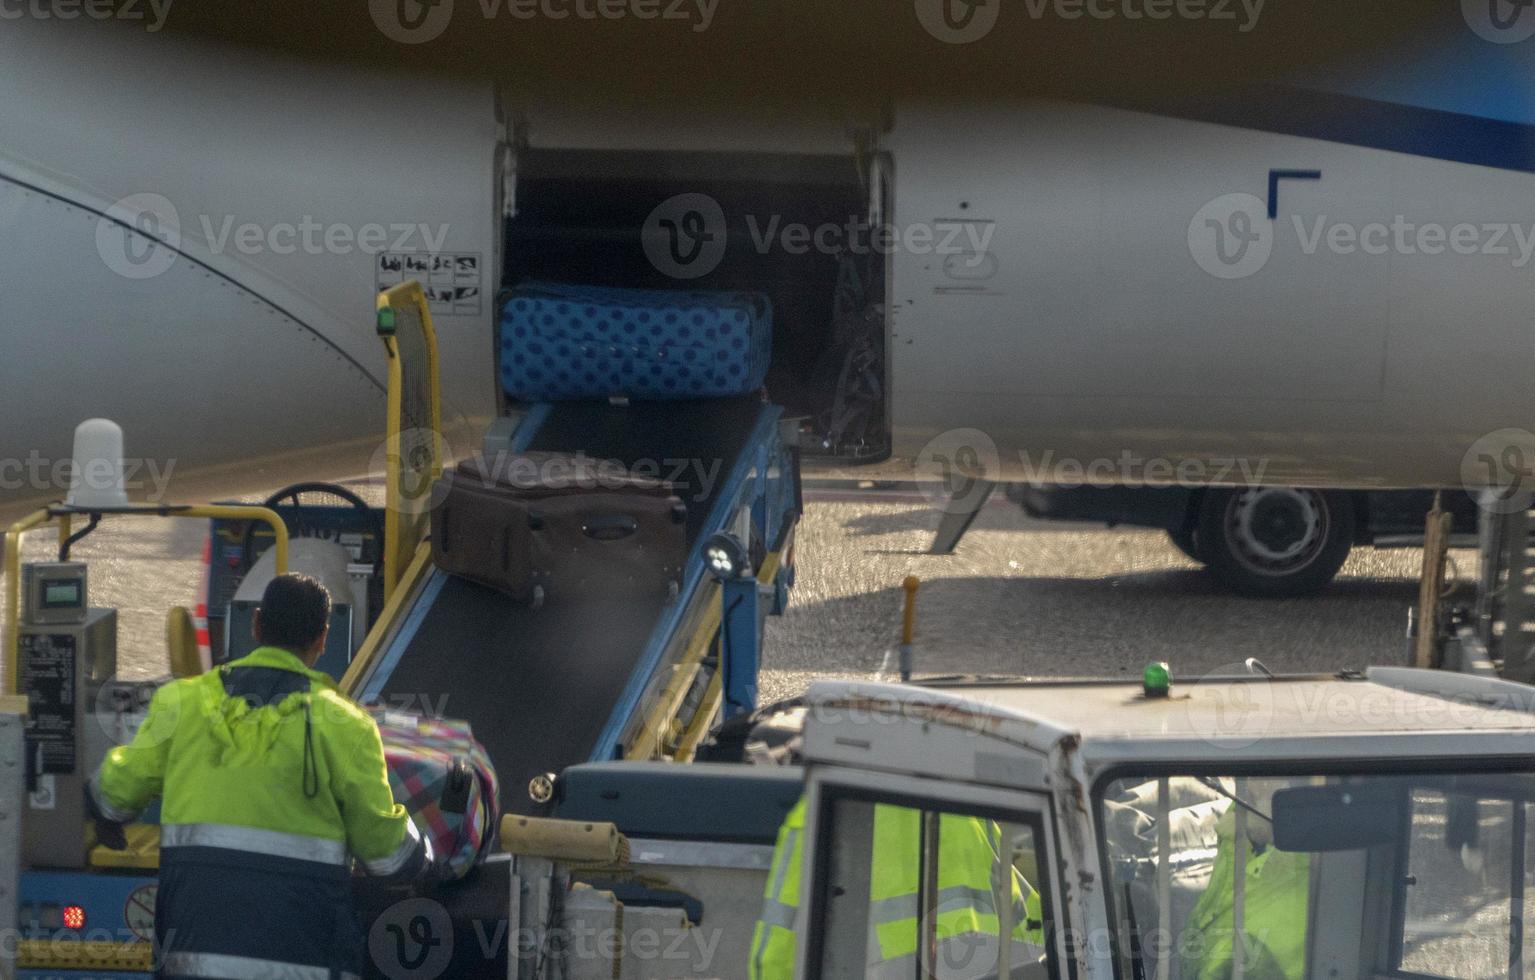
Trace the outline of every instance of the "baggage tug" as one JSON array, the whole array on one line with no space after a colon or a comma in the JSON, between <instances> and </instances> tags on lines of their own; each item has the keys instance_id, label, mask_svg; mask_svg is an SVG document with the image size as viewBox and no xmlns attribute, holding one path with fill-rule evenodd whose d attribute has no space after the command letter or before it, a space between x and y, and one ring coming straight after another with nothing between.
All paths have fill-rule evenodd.
<instances>
[{"instance_id":1,"label":"baggage tug","mask_svg":"<svg viewBox=\"0 0 1535 980\"><path fill-rule=\"evenodd\" d=\"M736 389L710 389L708 398L630 399L621 392L539 391L560 401L509 398L472 465L443 477L434 330L423 290L412 281L380 295L377 322L390 359L385 508L372 508L341 486L297 485L274 494L266 507L134 506L125 498L54 505L13 526L7 538L10 688L29 700L20 834L0 821L0 900L10 894L4 857L20 839L19 903L0 902L0 930L14 913L20 933L15 975L30 980L143 975L152 964L154 870L159 859L156 814L131 828L126 853L95 846L78 803L80 788L111 744L131 737L156 685L116 681L113 610L90 610L83 565L67 562L70 547L105 518L189 516L210 519L209 627L202 651L186 610L171 612L171 663L179 676L216 666L246 653L250 600L272 576L291 570L314 575L329 586L343 625L322 661L357 700L464 719L472 725L500 776L500 811L536 815L548 812L566 766L616 760L691 761L715 724L755 709L757 666L764 616L783 611L793 579L793 539L801 507L795 428L760 394L761 374L747 343ZM437 896L459 950L479 949L470 973L506 976L508 863L495 857ZM441 547L456 536L451 517L474 482L492 504L475 535L500 537L476 572ZM25 531L57 524L60 563L21 566L20 540ZM635 346L613 364L620 373L696 349L674 341L648 350ZM401 899L358 884L366 928ZM532 463L530 485L499 484L492 474ZM596 482L548 480L555 462L598 477ZM593 296L590 307L645 303L646 296ZM514 587L509 568L540 582L537 594ZM558 496L562 511L528 502L541 490ZM305 503L316 492L341 497L343 507ZM22 578L35 595L21 608ZM743 336L770 329L754 319ZM60 622L66 605L84 616ZM485 479L465 481L476 464Z\"/></svg>"}]
</instances>

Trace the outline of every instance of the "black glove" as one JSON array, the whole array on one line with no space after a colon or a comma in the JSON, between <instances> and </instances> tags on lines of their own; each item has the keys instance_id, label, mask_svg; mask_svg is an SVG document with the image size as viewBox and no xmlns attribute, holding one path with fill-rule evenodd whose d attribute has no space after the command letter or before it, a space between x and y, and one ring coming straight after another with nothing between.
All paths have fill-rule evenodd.
<instances>
[{"instance_id":1,"label":"black glove","mask_svg":"<svg viewBox=\"0 0 1535 980\"><path fill-rule=\"evenodd\" d=\"M123 851L129 849L122 823L108 819L99 806L88 783L84 793L86 814L94 823L96 839L98 843L112 850Z\"/></svg>"},{"instance_id":2,"label":"black glove","mask_svg":"<svg viewBox=\"0 0 1535 980\"><path fill-rule=\"evenodd\" d=\"M96 841L101 845L116 851L124 851L128 849L128 843L124 831L124 824L98 818L95 822Z\"/></svg>"},{"instance_id":3,"label":"black glove","mask_svg":"<svg viewBox=\"0 0 1535 980\"><path fill-rule=\"evenodd\" d=\"M421 891L430 891L457 879L447 865L445 859L439 859L429 841L424 840L422 853L423 863L415 881L416 887Z\"/></svg>"}]
</instances>

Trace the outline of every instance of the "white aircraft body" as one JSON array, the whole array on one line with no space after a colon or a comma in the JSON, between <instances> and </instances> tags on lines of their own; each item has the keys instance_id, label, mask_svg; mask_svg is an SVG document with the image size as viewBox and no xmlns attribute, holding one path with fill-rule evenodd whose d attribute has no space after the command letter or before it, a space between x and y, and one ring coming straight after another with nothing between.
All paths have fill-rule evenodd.
<instances>
[{"instance_id":1,"label":"white aircraft body","mask_svg":"<svg viewBox=\"0 0 1535 980\"><path fill-rule=\"evenodd\" d=\"M497 292L524 278L679 288L757 288L773 296L780 333L769 393L803 416L833 464L879 478L944 477L956 468L991 480L1355 487L1454 487L1519 461L1477 450L1491 433L1532 424L1535 174L1496 152L1426 150L1405 140L1275 131L1236 117L1045 101L903 102L863 127L830 110L755 121L680 107L605 109L450 79L331 64L96 27L19 22L0 31L0 224L6 424L0 428L0 514L8 518L67 491L58 476L78 420L108 416L125 428L131 497L187 500L364 472L381 452L385 362L372 317L376 290L409 277L428 285L440 341L447 438L462 452L507 402L497 383ZM829 433L843 362L832 320L839 275L858 272L857 311L871 327L864 410L853 428Z\"/></svg>"}]
</instances>

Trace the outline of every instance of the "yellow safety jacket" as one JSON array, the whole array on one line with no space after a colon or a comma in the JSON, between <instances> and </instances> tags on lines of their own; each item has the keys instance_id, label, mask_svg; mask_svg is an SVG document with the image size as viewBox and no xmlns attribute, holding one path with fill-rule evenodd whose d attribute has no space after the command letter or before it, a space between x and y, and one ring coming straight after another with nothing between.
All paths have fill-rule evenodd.
<instances>
[{"instance_id":1,"label":"yellow safety jacket","mask_svg":"<svg viewBox=\"0 0 1535 980\"><path fill-rule=\"evenodd\" d=\"M920 812L890 804L875 807L868 941L870 975L916 975L915 960L919 952L919 854ZM936 937L940 942L990 939L993 952L1000 922L995 905L992 877L1001 841L998 827L989 821L946 813L940 816ZM802 798L780 828L764 898L764 909L754 931L749 966L750 980L787 980L794 975L795 921L799 910L805 806ZM1010 876L1015 918L1014 940L1043 946L1042 909L1039 894L1015 873Z\"/></svg>"},{"instance_id":2,"label":"yellow safety jacket","mask_svg":"<svg viewBox=\"0 0 1535 980\"><path fill-rule=\"evenodd\" d=\"M1259 854L1250 842L1244 839L1239 843L1247 849L1244 895L1244 977L1248 980L1302 980L1305 971L1310 879L1310 854L1280 851L1270 845ZM1234 926L1235 838L1235 810L1226 812L1217 825L1218 849L1209 884L1195 905L1178 946L1186 957L1186 973L1196 980L1227 980L1232 974Z\"/></svg>"},{"instance_id":3,"label":"yellow safety jacket","mask_svg":"<svg viewBox=\"0 0 1535 980\"><path fill-rule=\"evenodd\" d=\"M111 750L88 788L93 809L106 820L130 821L157 796L161 798L161 873L156 929L166 941L159 973L170 976L229 977L276 975L320 978L355 971L360 948L348 883L349 854L375 875L414 873L430 860L430 851L391 791L379 733L371 717L337 691L330 677L307 668L292 652L263 646L248 656L200 676L171 682L155 693L146 719L130 744Z\"/></svg>"}]
</instances>

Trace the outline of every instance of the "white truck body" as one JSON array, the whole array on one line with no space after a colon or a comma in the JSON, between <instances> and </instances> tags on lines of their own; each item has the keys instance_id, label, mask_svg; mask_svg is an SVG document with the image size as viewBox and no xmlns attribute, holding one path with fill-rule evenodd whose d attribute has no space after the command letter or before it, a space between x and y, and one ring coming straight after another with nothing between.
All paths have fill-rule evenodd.
<instances>
[{"instance_id":1,"label":"white truck body","mask_svg":"<svg viewBox=\"0 0 1535 980\"><path fill-rule=\"evenodd\" d=\"M824 822L837 799L886 799L926 810L979 814L1037 828L1039 854L1046 902L1055 902L1051 949L1035 967L1050 976L1127 980L1132 975L1117 888L1125 885L1119 811L1105 811L1105 797L1137 779L1174 786L1201 774L1241 786L1280 774L1293 783L1351 782L1365 795L1374 776L1439 786L1480 771L1505 773L1517 829L1524 826L1532 781L1528 752L1535 743L1535 689L1494 679L1394 668L1377 668L1349 678L1239 678L1173 685L1169 698L1145 698L1135 684L1103 683L981 684L938 690L831 681L813 686L805 734L809 819L806 878L820 871L839 842ZM1428 889L1458 886L1446 876L1395 907L1377 891L1411 850L1413 869L1439 815L1422 812L1422 788L1411 791L1411 840L1309 855L1310 901L1306 963L1282 963L1287 976L1352 978L1390 975L1416 956L1418 974L1469 975L1422 966L1437 960L1464 969L1466 956L1435 934L1404 952L1404 934L1476 932L1498 976L1521 949L1520 928L1535 917L1522 903L1522 884L1530 869L1516 855L1525 855L1521 834L1509 843L1505 816L1488 800L1478 799L1486 866L1464 856L1468 871L1505 897L1501 934L1494 900L1477 908L1482 917L1458 922L1449 902ZM1214 823L1220 810L1262 824L1217 791L1205 802L1204 825L1193 829L1186 799L1159 811L1156 797L1140 799L1153 882L1162 892L1166 916L1142 921L1149 938L1160 927L1162 947L1146 942L1146 976L1176 977L1181 967L1170 946L1187 938L1177 906L1192 870L1176 863L1193 852L1207 871L1216 856ZM858 900L839 882L814 884L800 951L800 976L830 979L862 975L846 963L864 951L827 923L828 906ZM1488 896L1455 894L1469 906ZM982 968L951 975L991 976ZM1201 847L1191 847L1189 834L1202 835ZM1502 827L1502 851L1492 841Z\"/></svg>"},{"instance_id":2,"label":"white truck body","mask_svg":"<svg viewBox=\"0 0 1535 980\"><path fill-rule=\"evenodd\" d=\"M843 980L883 976L870 917L891 901L870 895L870 876L890 877L903 860L932 871L930 845L906 855L871 845L871 825L883 808L988 821L1011 843L1011 868L1042 895L1043 936L1026 941L979 943L962 959L921 924L924 953L936 949L933 976L1179 980L1243 974L1242 968L1203 959L1220 934L1211 921L1242 922L1245 975L1365 980L1385 976L1503 976L1523 953L1522 930L1535 916L1523 900L1523 884L1535 871L1527 838L1535 815L1535 689L1484 677L1393 668L1333 677L1228 677L1173 684L1169 698L1146 697L1134 683L1078 681L945 683L934 688L832 680L811 685L803 731L806 818L796 921L798 977ZM691 893L703 912L691 928L673 911L674 956L596 961L596 968L622 977L743 976L757 916L752 897L783 882L785 854L672 841L662 846L637 842L627 869L658 887ZM514 891L525 902L518 921L540 949L549 904L526 904L554 881L574 899L554 920L564 935L590 935L624 921L621 899L579 881L613 878L614 870L513 853ZM619 951L657 924L653 909L611 934ZM554 976L559 968L525 956L519 978ZM1291 936L1275 935L1276 913L1292 922ZM948 889L934 888L939 915ZM1001 882L1004 848L991 872ZM1004 936L1019 924L1000 916Z\"/></svg>"}]
</instances>

